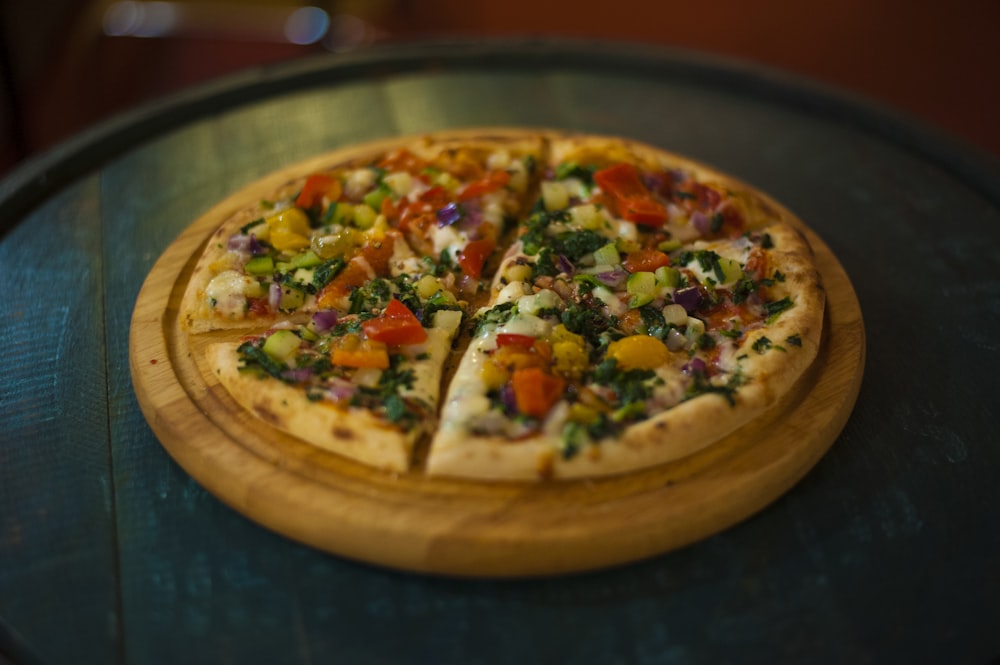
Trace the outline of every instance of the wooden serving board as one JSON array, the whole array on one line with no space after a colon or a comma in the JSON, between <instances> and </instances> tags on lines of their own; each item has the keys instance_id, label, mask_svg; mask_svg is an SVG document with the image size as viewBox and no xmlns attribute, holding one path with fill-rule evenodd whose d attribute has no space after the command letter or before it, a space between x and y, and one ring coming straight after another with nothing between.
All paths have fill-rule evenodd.
<instances>
[{"instance_id":1,"label":"wooden serving board","mask_svg":"<svg viewBox=\"0 0 1000 665\"><path fill-rule=\"evenodd\" d=\"M254 521L285 536L335 554L375 564L417 572L475 577L522 577L584 571L634 561L676 549L723 530L761 510L799 481L830 447L845 424L859 393L865 357L865 336L860 307L848 277L828 247L809 228L802 228L813 248L828 296L823 345L815 363L785 399L764 415L711 446L681 460L626 475L598 479L533 483L483 482L425 476L418 472L390 473L356 463L279 432L239 409L201 362L201 347L214 335L191 338L179 327L178 310L187 280L207 239L223 219L273 192L292 178L401 141L393 139L323 155L275 173L224 200L185 230L163 253L146 279L135 306L130 334L130 370L141 410L164 448L193 478L222 501Z\"/></svg>"}]
</instances>

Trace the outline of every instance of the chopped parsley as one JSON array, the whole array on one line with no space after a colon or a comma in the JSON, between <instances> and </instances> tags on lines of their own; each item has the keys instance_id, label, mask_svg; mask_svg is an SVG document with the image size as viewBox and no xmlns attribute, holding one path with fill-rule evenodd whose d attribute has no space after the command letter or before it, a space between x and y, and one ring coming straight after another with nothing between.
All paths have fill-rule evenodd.
<instances>
[{"instance_id":1,"label":"chopped parsley","mask_svg":"<svg viewBox=\"0 0 1000 665\"><path fill-rule=\"evenodd\" d=\"M772 323L780 314L794 306L794 302L787 296L779 300L766 303L764 305L765 312L767 316L767 322Z\"/></svg>"},{"instance_id":2,"label":"chopped parsley","mask_svg":"<svg viewBox=\"0 0 1000 665\"><path fill-rule=\"evenodd\" d=\"M734 395L737 389L743 382L742 375L738 372L731 374L725 384L719 385L712 383L704 370L696 370L691 373L692 379L692 383L686 388L684 399L689 400L701 395L714 393L720 395L726 399L730 406L735 406L735 400Z\"/></svg>"},{"instance_id":3,"label":"chopped parsley","mask_svg":"<svg viewBox=\"0 0 1000 665\"><path fill-rule=\"evenodd\" d=\"M753 350L759 354L763 354L772 348L778 351L785 352L785 348L777 344L774 344L767 336L762 336L756 340L752 346Z\"/></svg>"}]
</instances>

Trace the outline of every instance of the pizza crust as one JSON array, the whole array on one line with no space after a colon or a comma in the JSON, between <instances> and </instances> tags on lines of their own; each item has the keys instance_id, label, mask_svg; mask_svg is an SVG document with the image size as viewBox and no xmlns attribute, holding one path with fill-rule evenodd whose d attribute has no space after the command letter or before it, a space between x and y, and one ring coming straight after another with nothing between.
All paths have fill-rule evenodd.
<instances>
[{"instance_id":1,"label":"pizza crust","mask_svg":"<svg viewBox=\"0 0 1000 665\"><path fill-rule=\"evenodd\" d=\"M422 433L420 429L403 432L391 427L365 410L354 408L340 408L328 403L309 401L303 391L285 383L239 370L238 343L219 343L208 346L205 355L208 365L230 397L243 409L273 428L292 435L320 448L369 465L391 471L406 471L409 467L413 445Z\"/></svg>"}]
</instances>

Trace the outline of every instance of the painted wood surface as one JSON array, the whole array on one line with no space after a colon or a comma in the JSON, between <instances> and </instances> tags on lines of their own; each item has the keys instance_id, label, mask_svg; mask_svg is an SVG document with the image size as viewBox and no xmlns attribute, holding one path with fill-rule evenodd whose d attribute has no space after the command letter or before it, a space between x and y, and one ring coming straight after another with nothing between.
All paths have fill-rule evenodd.
<instances>
[{"instance_id":1,"label":"painted wood surface","mask_svg":"<svg viewBox=\"0 0 1000 665\"><path fill-rule=\"evenodd\" d=\"M974 149L946 144L900 120L755 70L711 66L690 59L587 48L484 48L475 52L437 50L429 68L410 51L328 62L247 77L98 129L2 184L0 257L5 289L0 304L0 397L0 652L46 663L393 662L477 663L920 662L983 663L1000 654L1000 566L998 414L990 405L998 364L996 303L1000 294L1000 177ZM748 520L695 545L604 572L516 581L463 580L388 571L324 553L263 529L211 496L166 454L139 411L128 373L128 322L143 279L180 231L220 199L273 170L348 144L388 136L482 124L541 126L626 135L704 160L770 193L806 221L837 257L857 291L867 335L866 366L857 406L829 451L795 488Z\"/></svg>"}]
</instances>

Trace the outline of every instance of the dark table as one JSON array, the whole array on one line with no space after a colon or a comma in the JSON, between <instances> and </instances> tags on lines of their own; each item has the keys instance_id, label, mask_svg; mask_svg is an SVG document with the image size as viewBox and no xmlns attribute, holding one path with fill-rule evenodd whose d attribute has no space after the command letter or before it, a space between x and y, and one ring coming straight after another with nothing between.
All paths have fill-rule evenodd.
<instances>
[{"instance_id":1,"label":"dark table","mask_svg":"<svg viewBox=\"0 0 1000 665\"><path fill-rule=\"evenodd\" d=\"M1000 373L1000 167L991 157L864 101L755 67L637 46L531 41L403 45L254 71L118 117L22 167L1 184L0 422L0 663L531 663L908 662L985 663L1000 655L1000 462L996 381ZM165 246L213 203L270 171L339 146L395 135L475 125L540 126L625 135L709 162L771 193L807 221L836 253L855 286L867 325L867 366L856 410L830 451L800 484L763 511L713 538L650 560L596 573L519 581L466 580L418 576L352 562L296 544L241 517L202 489L163 451L140 412L129 381L128 326L140 284Z\"/></svg>"}]
</instances>

